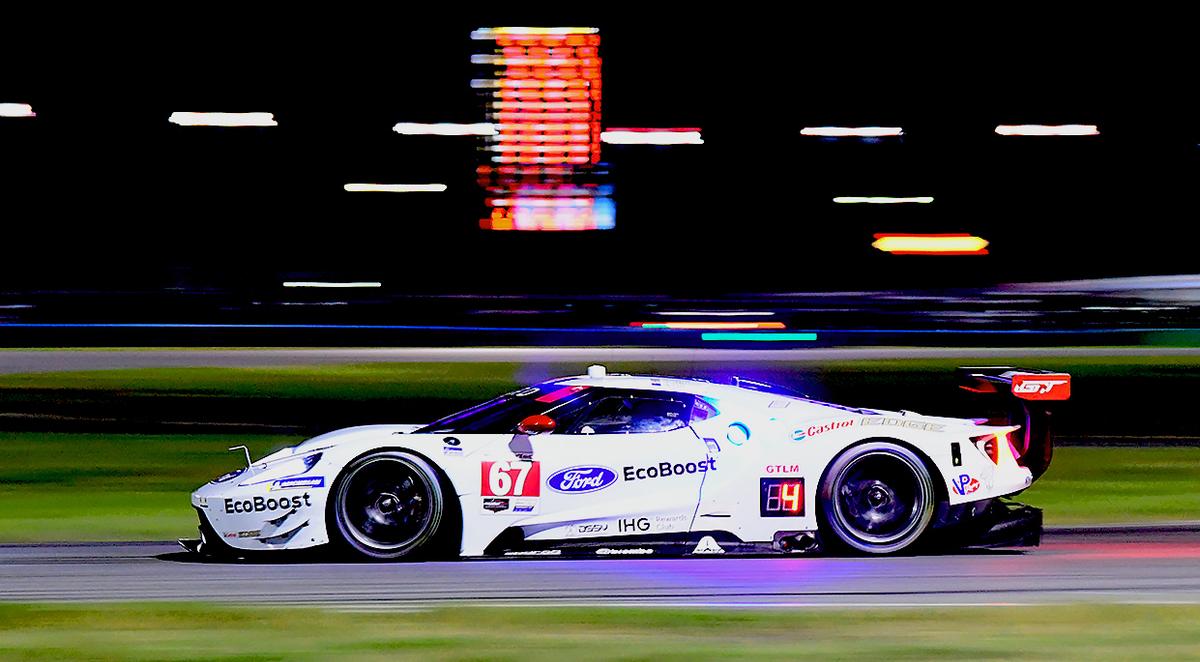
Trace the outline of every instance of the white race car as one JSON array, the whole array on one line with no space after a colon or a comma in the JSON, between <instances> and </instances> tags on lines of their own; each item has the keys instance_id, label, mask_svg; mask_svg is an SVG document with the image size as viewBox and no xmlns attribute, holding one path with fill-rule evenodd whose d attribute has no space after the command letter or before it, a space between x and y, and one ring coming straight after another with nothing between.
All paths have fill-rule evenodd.
<instances>
[{"instance_id":1,"label":"white race car","mask_svg":"<svg viewBox=\"0 0 1200 662\"><path fill-rule=\"evenodd\" d=\"M1049 412L1041 402L1069 398L1070 378L1067 374L999 368L962 368L963 387L1009 405L1006 417L966 420L847 407L814 400L778 387L737 379L728 385L693 379L607 374L603 366L591 366L585 376L558 379L515 391L425 425L372 425L333 431L269 455L204 485L191 496L200 519L201 539L181 542L192 552L237 557L270 550L333 549L368 558L613 556L794 553L821 550L885 555L934 545L1036 546L1041 532L1041 511L999 499L1024 490L1045 471L1050 459Z\"/></svg>"}]
</instances>

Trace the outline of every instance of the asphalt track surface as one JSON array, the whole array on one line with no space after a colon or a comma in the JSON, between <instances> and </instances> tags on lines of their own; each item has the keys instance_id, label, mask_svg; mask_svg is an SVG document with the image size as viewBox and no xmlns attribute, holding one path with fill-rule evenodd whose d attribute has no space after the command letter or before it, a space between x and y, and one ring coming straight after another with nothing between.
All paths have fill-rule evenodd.
<instances>
[{"instance_id":1,"label":"asphalt track surface","mask_svg":"<svg viewBox=\"0 0 1200 662\"><path fill-rule=\"evenodd\" d=\"M735 558L614 558L579 560L485 560L415 563L258 563L198 561L168 543L112 543L0 546L0 601L204 601L224 603L311 606L353 611L402 610L444 605L551 606L640 605L734 607L828 606L833 607L1105 603L1200 604L1200 529L1193 527L1048 532L1040 548L1029 550L983 550L945 555L883 558L787 557Z\"/></svg>"},{"instance_id":2,"label":"asphalt track surface","mask_svg":"<svg viewBox=\"0 0 1200 662\"><path fill-rule=\"evenodd\" d=\"M513 347L414 348L237 349L29 350L0 350L0 374L172 367L258 367L407 362L462 362L579 363L581 367L591 363L630 361L643 362L714 362L745 363L799 362L939 358L1076 357L1200 356L1200 348L1112 347L992 348L886 347L786 349L628 348Z\"/></svg>"}]
</instances>

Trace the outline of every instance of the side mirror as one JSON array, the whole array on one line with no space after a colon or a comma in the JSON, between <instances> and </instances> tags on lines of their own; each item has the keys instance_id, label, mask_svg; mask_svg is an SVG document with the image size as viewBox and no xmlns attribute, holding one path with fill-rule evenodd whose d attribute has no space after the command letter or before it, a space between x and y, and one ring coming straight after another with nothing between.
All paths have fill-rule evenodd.
<instances>
[{"instance_id":1,"label":"side mirror","mask_svg":"<svg viewBox=\"0 0 1200 662\"><path fill-rule=\"evenodd\" d=\"M517 427L518 432L524 434L537 434L554 431L556 425L556 421L550 417L545 415L531 415L522 420Z\"/></svg>"}]
</instances>

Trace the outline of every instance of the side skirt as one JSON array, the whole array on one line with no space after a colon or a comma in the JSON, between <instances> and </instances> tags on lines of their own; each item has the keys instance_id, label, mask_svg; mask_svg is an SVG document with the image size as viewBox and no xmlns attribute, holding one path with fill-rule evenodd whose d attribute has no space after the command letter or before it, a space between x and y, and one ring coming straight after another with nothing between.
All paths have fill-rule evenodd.
<instances>
[{"instance_id":1,"label":"side skirt","mask_svg":"<svg viewBox=\"0 0 1200 662\"><path fill-rule=\"evenodd\" d=\"M739 555L744 556L783 555L818 552L820 547L813 533L807 532L781 532L773 542L745 542L730 532L717 530L649 535L619 536L573 540L558 540L536 541L526 540L519 526L507 530L485 550L485 556L496 558L605 558L709 556Z\"/></svg>"}]
</instances>

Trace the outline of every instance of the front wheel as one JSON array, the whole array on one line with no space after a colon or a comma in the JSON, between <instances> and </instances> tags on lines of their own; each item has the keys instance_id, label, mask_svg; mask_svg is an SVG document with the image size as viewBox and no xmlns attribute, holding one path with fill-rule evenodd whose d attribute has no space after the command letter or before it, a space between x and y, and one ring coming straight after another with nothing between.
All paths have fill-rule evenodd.
<instances>
[{"instance_id":1,"label":"front wheel","mask_svg":"<svg viewBox=\"0 0 1200 662\"><path fill-rule=\"evenodd\" d=\"M870 554L890 554L906 549L918 541L928 528L933 515L936 500L932 477L926 465L916 453L903 446L888 441L874 441L850 448L832 462L820 489L820 505L825 528L843 544L851 549Z\"/></svg>"},{"instance_id":2,"label":"front wheel","mask_svg":"<svg viewBox=\"0 0 1200 662\"><path fill-rule=\"evenodd\" d=\"M345 468L332 494L331 515L341 539L350 550L363 557L386 560L410 557L426 549L437 536L445 512L445 500L436 471L421 457L402 451L380 451L356 459Z\"/></svg>"}]
</instances>

